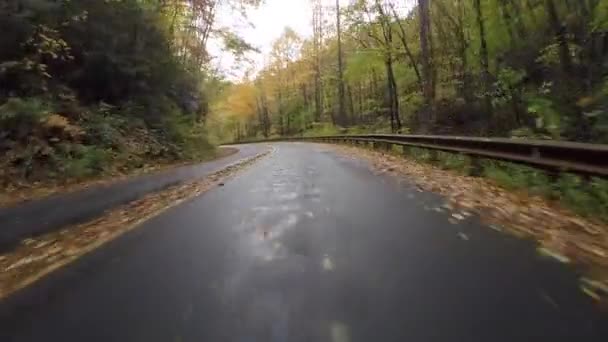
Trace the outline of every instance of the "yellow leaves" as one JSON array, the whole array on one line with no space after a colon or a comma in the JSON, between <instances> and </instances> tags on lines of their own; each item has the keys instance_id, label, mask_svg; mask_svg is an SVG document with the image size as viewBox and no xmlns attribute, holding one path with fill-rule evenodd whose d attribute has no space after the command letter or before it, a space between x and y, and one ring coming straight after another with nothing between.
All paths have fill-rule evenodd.
<instances>
[{"instance_id":1,"label":"yellow leaves","mask_svg":"<svg viewBox=\"0 0 608 342\"><path fill-rule=\"evenodd\" d=\"M222 99L217 102L214 107L214 111L220 118L234 118L241 119L248 118L256 114L256 104L257 90L253 84L247 82L230 86L226 91Z\"/></svg>"},{"instance_id":2,"label":"yellow leaves","mask_svg":"<svg viewBox=\"0 0 608 342\"><path fill-rule=\"evenodd\" d=\"M594 99L591 97L590 97L586 96L588 97L583 97L578 100L577 102L577 106L581 108L586 108L593 104L594 103Z\"/></svg>"},{"instance_id":3,"label":"yellow leaves","mask_svg":"<svg viewBox=\"0 0 608 342\"><path fill-rule=\"evenodd\" d=\"M74 140L78 140L83 134L83 130L79 126L71 124L67 118L61 115L57 114L52 114L48 117L47 117L43 123L43 125L48 134L52 135L57 138L59 136L66 139Z\"/></svg>"},{"instance_id":4,"label":"yellow leaves","mask_svg":"<svg viewBox=\"0 0 608 342\"><path fill-rule=\"evenodd\" d=\"M52 129L63 129L69 126L70 125L68 119L63 116L56 114L52 114L46 119L45 123L44 123L47 128Z\"/></svg>"}]
</instances>

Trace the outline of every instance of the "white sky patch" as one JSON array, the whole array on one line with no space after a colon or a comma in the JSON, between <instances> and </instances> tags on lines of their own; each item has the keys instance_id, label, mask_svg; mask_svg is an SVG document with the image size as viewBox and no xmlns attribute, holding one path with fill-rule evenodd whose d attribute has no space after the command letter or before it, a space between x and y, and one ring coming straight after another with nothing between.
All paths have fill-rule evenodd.
<instances>
[{"instance_id":1,"label":"white sky patch","mask_svg":"<svg viewBox=\"0 0 608 342\"><path fill-rule=\"evenodd\" d=\"M215 64L229 79L238 80L242 78L248 70L259 71L265 63L274 41L280 37L286 27L290 27L304 38L312 37L312 8L310 0L267 0L257 9L249 10L247 14L250 25L237 14L233 13L228 9L221 9L218 13L218 27L231 27L248 42L259 49L261 53L252 53L247 56L253 63L239 63L230 54L222 52L220 42L213 40L209 42L209 50L214 59ZM335 6L335 0L322 0L325 7ZM327 19L333 21L334 12L328 9L326 15ZM349 4L350 0L339 0L344 7Z\"/></svg>"}]
</instances>

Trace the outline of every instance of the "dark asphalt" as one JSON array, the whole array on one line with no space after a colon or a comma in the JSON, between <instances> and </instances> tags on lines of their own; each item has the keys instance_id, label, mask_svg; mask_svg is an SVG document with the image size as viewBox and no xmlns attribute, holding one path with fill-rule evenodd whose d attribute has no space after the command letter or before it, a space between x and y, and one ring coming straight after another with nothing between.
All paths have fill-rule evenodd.
<instances>
[{"instance_id":1,"label":"dark asphalt","mask_svg":"<svg viewBox=\"0 0 608 342\"><path fill-rule=\"evenodd\" d=\"M172 170L126 179L110 184L100 185L76 192L56 195L6 208L0 208L0 251L4 251L25 238L49 232L67 225L81 222L95 217L107 210L132 201L148 193L160 190L187 180L213 173L242 158L248 158L264 151L264 145L248 145L239 147L239 153L213 161L199 164L180 167Z\"/></svg>"},{"instance_id":2,"label":"dark asphalt","mask_svg":"<svg viewBox=\"0 0 608 342\"><path fill-rule=\"evenodd\" d=\"M441 198L372 174L362 163L337 156L313 144L277 144L277 151L225 185L167 212L0 304L0 341L230 341L241 342L320 341L341 342L368 341L481 341L608 341L607 320L579 290L575 274L556 262L539 258L532 242L520 241L481 226L473 219L456 226L447 222L447 215L424 209L442 204Z\"/></svg>"}]
</instances>

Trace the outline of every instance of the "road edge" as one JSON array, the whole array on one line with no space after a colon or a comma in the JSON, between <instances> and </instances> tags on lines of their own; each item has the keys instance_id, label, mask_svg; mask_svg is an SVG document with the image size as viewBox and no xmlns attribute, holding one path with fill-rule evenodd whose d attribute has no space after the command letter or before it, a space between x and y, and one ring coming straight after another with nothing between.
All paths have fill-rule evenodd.
<instances>
[{"instance_id":1,"label":"road edge","mask_svg":"<svg viewBox=\"0 0 608 342\"><path fill-rule=\"evenodd\" d=\"M273 152L272 148L252 157L241 159L209 175L155 192L147 194L136 200L117 207L87 222L67 227L59 231L48 233L34 239L26 239L12 251L0 256L0 302L20 291L43 279L52 273L68 265L95 250L131 231L135 230L145 222L165 212L170 209L199 196L219 186Z\"/></svg>"}]
</instances>

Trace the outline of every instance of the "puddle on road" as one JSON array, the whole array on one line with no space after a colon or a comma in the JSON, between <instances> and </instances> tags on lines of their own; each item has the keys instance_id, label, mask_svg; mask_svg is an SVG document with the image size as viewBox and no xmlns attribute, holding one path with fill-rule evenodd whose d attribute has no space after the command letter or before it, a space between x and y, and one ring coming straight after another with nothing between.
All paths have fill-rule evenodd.
<instances>
[{"instance_id":1,"label":"puddle on road","mask_svg":"<svg viewBox=\"0 0 608 342\"><path fill-rule=\"evenodd\" d=\"M330 330L331 342L349 342L351 341L350 336L349 329L347 325L341 322L332 322L330 325Z\"/></svg>"},{"instance_id":2,"label":"puddle on road","mask_svg":"<svg viewBox=\"0 0 608 342\"><path fill-rule=\"evenodd\" d=\"M321 264L322 269L325 271L332 271L336 268L335 267L334 263L330 256L326 254L323 258Z\"/></svg>"}]
</instances>

